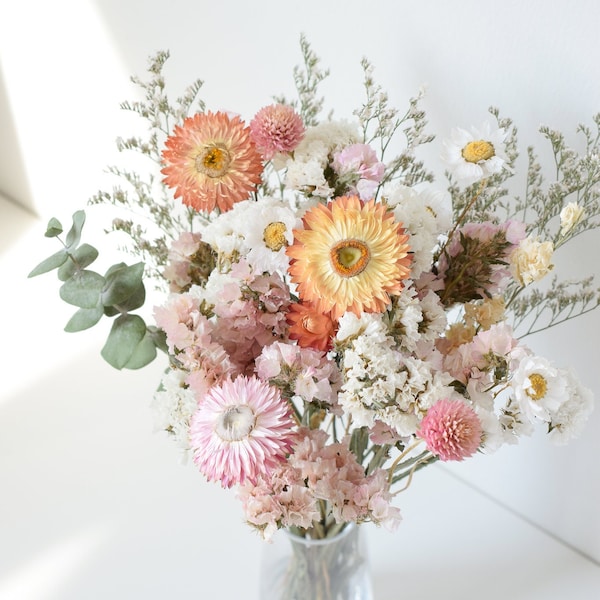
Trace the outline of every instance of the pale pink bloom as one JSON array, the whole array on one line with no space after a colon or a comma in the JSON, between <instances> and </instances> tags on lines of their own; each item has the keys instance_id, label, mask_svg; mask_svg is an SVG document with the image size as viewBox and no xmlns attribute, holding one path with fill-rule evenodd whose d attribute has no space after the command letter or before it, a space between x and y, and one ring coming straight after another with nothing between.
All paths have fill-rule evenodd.
<instances>
[{"instance_id":1,"label":"pale pink bloom","mask_svg":"<svg viewBox=\"0 0 600 600\"><path fill-rule=\"evenodd\" d=\"M336 402L339 387L340 373L333 361L328 360L324 352L318 351L311 348L304 348L295 344L275 342L263 349L261 355L255 360L256 372L260 378L268 381L272 379L276 381L276 385L283 388L293 390L294 394L309 402L315 400L332 404Z\"/></svg>"},{"instance_id":2,"label":"pale pink bloom","mask_svg":"<svg viewBox=\"0 0 600 600\"><path fill-rule=\"evenodd\" d=\"M274 104L261 108L250 123L250 131L252 140L264 159L269 160L278 152L292 152L302 140L305 132L305 128L301 118L290 105Z\"/></svg>"},{"instance_id":3,"label":"pale pink bloom","mask_svg":"<svg viewBox=\"0 0 600 600\"><path fill-rule=\"evenodd\" d=\"M334 154L334 159L332 166L336 173L342 177L346 176L350 176L350 185L347 193L358 194L361 199L366 201L373 198L378 186L382 179L385 169L385 165L378 158L376 153L369 145L361 143L356 143L345 147L344 149Z\"/></svg>"},{"instance_id":4,"label":"pale pink bloom","mask_svg":"<svg viewBox=\"0 0 600 600\"><path fill-rule=\"evenodd\" d=\"M380 420L376 420L373 426L369 430L369 438L374 444L381 445L388 444L393 445L402 439L398 434L395 429Z\"/></svg>"},{"instance_id":5,"label":"pale pink bloom","mask_svg":"<svg viewBox=\"0 0 600 600\"><path fill-rule=\"evenodd\" d=\"M171 244L168 255L168 262L163 271L163 275L169 283L170 291L175 292L180 292L188 288L193 280L191 270L192 262L191 257L199 250L201 242L201 236L199 233L187 232L183 232L178 239Z\"/></svg>"},{"instance_id":6,"label":"pale pink bloom","mask_svg":"<svg viewBox=\"0 0 600 600\"><path fill-rule=\"evenodd\" d=\"M455 460L460 461L476 452L481 442L482 432L481 422L473 409L464 402L456 400L441 399L430 408L422 421L417 435L424 439L429 450L443 461Z\"/></svg>"},{"instance_id":7,"label":"pale pink bloom","mask_svg":"<svg viewBox=\"0 0 600 600\"><path fill-rule=\"evenodd\" d=\"M267 473L284 461L292 446L295 436L289 406L281 397L278 390L255 377L238 376L235 380L226 380L215 386L208 392L192 417L190 425L190 442L193 452L194 462L209 481L220 481L225 488L246 481L256 482L258 477Z\"/></svg>"}]
</instances>

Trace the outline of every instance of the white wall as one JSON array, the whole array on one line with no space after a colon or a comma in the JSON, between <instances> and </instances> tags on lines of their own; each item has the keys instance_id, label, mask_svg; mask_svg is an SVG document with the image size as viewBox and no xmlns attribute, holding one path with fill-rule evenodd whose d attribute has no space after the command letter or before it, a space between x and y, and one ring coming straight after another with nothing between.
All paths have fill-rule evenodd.
<instances>
[{"instance_id":1,"label":"white wall","mask_svg":"<svg viewBox=\"0 0 600 600\"><path fill-rule=\"evenodd\" d=\"M291 68L299 59L298 38L304 32L333 75L322 88L337 115L346 117L360 102L360 58L366 54L376 67L375 75L399 107L424 84L431 128L442 139L452 126L480 125L492 103L518 124L522 146L543 143L536 131L542 122L570 132L600 109L600 81L598 77L600 8L594 0L485 3L474 1L384 1L222 2L171 0L71 0L10 2L0 1L0 71L5 89L0 90L0 125L10 127L0 137L0 189L40 216L38 222L26 218L12 204L2 203L3 234L1 322L4 343L1 369L5 386L0 397L0 427L7 427L0 442L0 466L23 484L11 505L19 518L31 507L20 499L45 492L14 475L31 468L37 458L53 454L66 463L74 450L90 456L90 469L103 468L101 448L86 448L86 430L102 427L113 441L130 427L145 432L152 427L146 409L158 369L146 374L108 375L97 354L104 332L90 332L74 337L61 333L69 312L58 299L56 281L23 281L31 266L53 249L41 234L48 216L65 219L103 184L102 168L116 157L112 139L127 132L118 102L135 94L127 80L129 73L143 74L147 55L158 49L171 49L168 73L175 94L197 76L207 81L202 95L210 108L232 110L248 117L278 93L292 94ZM600 409L581 438L566 448L554 448L538 436L494 456L456 466L451 471L600 562L600 480L595 458L600 454ZM534 349L561 364L575 366L582 380L600 398L596 343L600 322L600 311L530 341ZM598 274L598 233L584 237L559 265L566 274L573 268ZM129 467L152 478L153 463L142 459L146 450L155 462L164 445L144 439L153 448L118 448L136 454ZM88 415L81 407L89 400L97 408L99 392L109 398L105 414ZM78 407L61 402L61 388L76 394L76 381L83 391ZM160 511L160 498L136 498L148 510ZM124 503L135 501L135 490L120 486ZM90 529L90 545L103 540ZM82 411L83 423L74 419L73 411ZM88 471L81 474L88 485L93 479ZM87 373L86 381L77 380L75 373ZM440 145L428 153L435 160ZM105 459L119 461L118 453Z\"/></svg>"}]
</instances>

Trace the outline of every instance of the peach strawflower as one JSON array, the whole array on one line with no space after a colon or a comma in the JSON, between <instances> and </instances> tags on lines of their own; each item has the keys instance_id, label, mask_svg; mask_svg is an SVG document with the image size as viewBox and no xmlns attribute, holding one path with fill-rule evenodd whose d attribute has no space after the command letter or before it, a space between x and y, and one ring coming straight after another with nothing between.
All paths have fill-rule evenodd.
<instances>
[{"instance_id":1,"label":"peach strawflower","mask_svg":"<svg viewBox=\"0 0 600 600\"><path fill-rule=\"evenodd\" d=\"M424 439L429 450L443 461L455 460L460 461L476 452L481 442L482 430L482 425L475 411L463 401L457 400L441 399L430 408L422 421L417 435Z\"/></svg>"},{"instance_id":2,"label":"peach strawflower","mask_svg":"<svg viewBox=\"0 0 600 600\"><path fill-rule=\"evenodd\" d=\"M332 343L332 339L335 333L334 323L328 313L324 314L316 311L312 305L308 303L295 303L290 305L287 320L290 326L289 333L290 340L297 340L300 347L308 347L319 350L324 351L331 349Z\"/></svg>"},{"instance_id":3,"label":"peach strawflower","mask_svg":"<svg viewBox=\"0 0 600 600\"><path fill-rule=\"evenodd\" d=\"M294 243L285 250L291 259L289 272L302 300L313 304L317 312L324 313L331 312L331 318L337 321L347 310L359 315L363 312L383 312L390 302L390 296L399 294L403 288L403 280L409 277L411 258L409 254L408 238L401 224L395 221L393 214L384 203L376 203L374 199L364 203L356 196L341 196L326 205L319 204L307 211L303 217L304 229L294 231Z\"/></svg>"},{"instance_id":4,"label":"peach strawflower","mask_svg":"<svg viewBox=\"0 0 600 600\"><path fill-rule=\"evenodd\" d=\"M301 118L290 105L274 104L262 108L251 121L250 125L251 137L257 148L266 160L270 160L277 152L292 152L302 140L305 132L305 128Z\"/></svg>"},{"instance_id":5,"label":"peach strawflower","mask_svg":"<svg viewBox=\"0 0 600 600\"><path fill-rule=\"evenodd\" d=\"M265 475L284 461L295 440L294 425L288 404L282 398L278 389L254 377L237 376L234 380L225 380L219 385L214 385L201 400L198 409L190 420L190 441L194 462L209 481L221 481L223 488L248 481L255 483L260 475Z\"/></svg>"},{"instance_id":6,"label":"peach strawflower","mask_svg":"<svg viewBox=\"0 0 600 600\"><path fill-rule=\"evenodd\" d=\"M213 113L209 112L196 114L185 119L182 126L175 126L173 133L165 142L166 147L162 154L164 166L161 172L165 175L164 183L175 190L175 198L181 198L182 202L198 211L210 212L216 208L223 212L230 210L235 203L248 198L260 181L263 168L261 157L250 138L250 130L238 116L230 116L222 112Z\"/></svg>"}]
</instances>

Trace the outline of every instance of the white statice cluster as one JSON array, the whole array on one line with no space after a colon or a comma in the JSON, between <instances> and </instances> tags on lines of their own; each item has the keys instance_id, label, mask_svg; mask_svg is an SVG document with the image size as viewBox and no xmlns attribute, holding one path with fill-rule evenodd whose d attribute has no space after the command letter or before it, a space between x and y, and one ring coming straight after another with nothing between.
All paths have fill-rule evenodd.
<instances>
[{"instance_id":1,"label":"white statice cluster","mask_svg":"<svg viewBox=\"0 0 600 600\"><path fill-rule=\"evenodd\" d=\"M438 245L440 236L450 229L452 221L449 195L443 192L427 188L418 191L412 188L401 185L395 185L384 190L384 196L388 205L392 208L396 218L403 226L410 235L410 243L413 259L411 266L411 276L416 279L421 273L430 269L434 252Z\"/></svg>"},{"instance_id":2,"label":"white statice cluster","mask_svg":"<svg viewBox=\"0 0 600 600\"><path fill-rule=\"evenodd\" d=\"M388 334L388 330L380 315L366 313L358 317L352 313L346 313L340 320L340 325L336 338L337 347L342 357L341 364L344 380L338 400L343 410L350 415L357 426L373 427L380 422L390 427L401 436L409 436L415 433L423 415L437 400L454 396L453 390L449 385L453 379L445 373L434 368L434 362L407 355L398 350L395 340Z\"/></svg>"},{"instance_id":3,"label":"white statice cluster","mask_svg":"<svg viewBox=\"0 0 600 600\"><path fill-rule=\"evenodd\" d=\"M285 166L286 170L284 183L288 189L306 192L324 199L332 196L334 190L330 186L325 177L324 171L328 166L334 153L349 145L361 141L357 125L343 120L338 121L330 120L306 129L304 138L294 151L293 155L280 165L276 162L276 166Z\"/></svg>"},{"instance_id":4,"label":"white statice cluster","mask_svg":"<svg viewBox=\"0 0 600 600\"><path fill-rule=\"evenodd\" d=\"M394 310L386 317L389 321L388 326L389 332L394 338L399 349L404 352L417 352L417 355L424 355L428 354L432 344L442 335L446 328L448 323L446 312L437 294L431 290L427 290L421 296L409 280L403 293L394 300Z\"/></svg>"},{"instance_id":5,"label":"white statice cluster","mask_svg":"<svg viewBox=\"0 0 600 600\"><path fill-rule=\"evenodd\" d=\"M190 389L185 380L187 375L185 371L173 369L168 369L162 378L159 389L155 392L151 405L153 409L155 431L168 431L176 445L186 454L190 450L189 434L189 427L191 416L197 409L197 401L194 392Z\"/></svg>"}]
</instances>

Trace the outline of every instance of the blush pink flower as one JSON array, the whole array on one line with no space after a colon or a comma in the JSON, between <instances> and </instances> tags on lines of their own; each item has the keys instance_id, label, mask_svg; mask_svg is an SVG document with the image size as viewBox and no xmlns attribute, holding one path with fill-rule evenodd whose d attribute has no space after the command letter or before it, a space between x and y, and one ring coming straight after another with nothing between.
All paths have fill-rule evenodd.
<instances>
[{"instance_id":1,"label":"blush pink flower","mask_svg":"<svg viewBox=\"0 0 600 600\"><path fill-rule=\"evenodd\" d=\"M304 137L305 129L301 118L290 105L274 104L261 108L250 123L251 138L264 159L269 160L278 152L290 152L294 150Z\"/></svg>"},{"instance_id":2,"label":"blush pink flower","mask_svg":"<svg viewBox=\"0 0 600 600\"><path fill-rule=\"evenodd\" d=\"M417 435L424 439L429 450L443 461L455 460L460 461L476 452L481 442L482 430L481 422L473 409L462 401L454 401L447 399L441 399L431 407L422 421Z\"/></svg>"},{"instance_id":3,"label":"blush pink flower","mask_svg":"<svg viewBox=\"0 0 600 600\"><path fill-rule=\"evenodd\" d=\"M266 475L283 462L291 449L295 438L294 426L289 407L277 389L254 377L239 376L233 380L226 380L215 386L208 392L192 417L190 424L190 441L194 462L209 481L220 481L224 488L248 482L255 483L261 475Z\"/></svg>"},{"instance_id":4,"label":"blush pink flower","mask_svg":"<svg viewBox=\"0 0 600 600\"><path fill-rule=\"evenodd\" d=\"M361 143L357 143L346 147L342 150L334 155L334 160L332 166L336 173L341 176L352 176L351 183L348 193L358 194L361 200L370 200L374 195L383 177L385 169L384 163L379 160L376 153L369 145Z\"/></svg>"}]
</instances>

